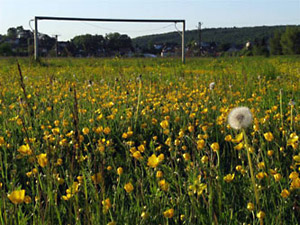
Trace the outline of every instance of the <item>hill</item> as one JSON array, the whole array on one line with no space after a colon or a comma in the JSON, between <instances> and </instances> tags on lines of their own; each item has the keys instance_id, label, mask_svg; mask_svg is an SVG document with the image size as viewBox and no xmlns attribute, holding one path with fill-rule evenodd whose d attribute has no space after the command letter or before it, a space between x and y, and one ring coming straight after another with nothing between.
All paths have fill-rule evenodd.
<instances>
[{"instance_id":1,"label":"hill","mask_svg":"<svg viewBox=\"0 0 300 225\"><path fill-rule=\"evenodd\" d=\"M268 39L273 36L275 31L284 31L286 28L286 26L259 26L255 27L245 27L239 28L235 27L231 28L211 28L202 30L202 42L215 42L220 45L229 43L239 45L244 45L248 41L252 41L252 42L256 39L260 39L264 38ZM138 37L132 40L134 46L139 46L146 49L149 45L149 43L175 43L179 45L181 44L181 36L176 32L169 32L169 33L150 35ZM198 30L189 30L185 32L185 42L186 44L194 40L198 40L199 35Z\"/></svg>"}]
</instances>

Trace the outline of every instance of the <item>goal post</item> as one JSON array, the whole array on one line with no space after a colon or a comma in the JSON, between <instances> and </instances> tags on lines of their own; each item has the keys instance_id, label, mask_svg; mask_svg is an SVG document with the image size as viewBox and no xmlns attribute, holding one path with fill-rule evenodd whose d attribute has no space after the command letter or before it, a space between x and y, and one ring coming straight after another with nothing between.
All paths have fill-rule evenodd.
<instances>
[{"instance_id":1,"label":"goal post","mask_svg":"<svg viewBox=\"0 0 300 225\"><path fill-rule=\"evenodd\" d=\"M182 23L182 32L181 36L182 40L181 46L182 50L182 63L185 63L185 42L184 38L185 34L185 20L175 19L117 19L97 18L85 18L65 17L57 17L39 16L35 16L34 22L35 20L34 41L34 57L36 61L39 57L38 52L38 45L39 47L38 40L38 20L54 20L75 21L80 21L101 22L126 22L145 23Z\"/></svg>"}]
</instances>

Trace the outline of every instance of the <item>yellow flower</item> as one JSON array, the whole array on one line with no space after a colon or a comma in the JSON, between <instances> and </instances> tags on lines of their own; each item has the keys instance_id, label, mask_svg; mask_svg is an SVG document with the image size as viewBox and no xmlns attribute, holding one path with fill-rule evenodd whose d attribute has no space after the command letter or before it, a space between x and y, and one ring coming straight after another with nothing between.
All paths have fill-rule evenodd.
<instances>
[{"instance_id":1,"label":"yellow flower","mask_svg":"<svg viewBox=\"0 0 300 225\"><path fill-rule=\"evenodd\" d=\"M108 211L111 207L112 206L109 198L106 199L102 201L103 208L103 212L105 213L109 212Z\"/></svg>"},{"instance_id":2,"label":"yellow flower","mask_svg":"<svg viewBox=\"0 0 300 225\"><path fill-rule=\"evenodd\" d=\"M155 154L153 154L148 158L148 162L147 165L153 168L156 168L161 161L163 161L164 157L163 153L162 155L161 153L157 158Z\"/></svg>"},{"instance_id":3,"label":"yellow flower","mask_svg":"<svg viewBox=\"0 0 300 225\"><path fill-rule=\"evenodd\" d=\"M184 160L186 160L186 161L190 160L191 157L189 153L184 153L183 156Z\"/></svg>"},{"instance_id":4,"label":"yellow flower","mask_svg":"<svg viewBox=\"0 0 300 225\"><path fill-rule=\"evenodd\" d=\"M207 156L203 156L201 159L201 162L204 164L208 162L208 157Z\"/></svg>"},{"instance_id":5,"label":"yellow flower","mask_svg":"<svg viewBox=\"0 0 300 225\"><path fill-rule=\"evenodd\" d=\"M94 184L99 184L102 180L102 176L100 172L98 173L97 173L91 176L91 178Z\"/></svg>"},{"instance_id":6,"label":"yellow flower","mask_svg":"<svg viewBox=\"0 0 300 225\"><path fill-rule=\"evenodd\" d=\"M236 150L241 150L244 146L243 142L240 143L233 148Z\"/></svg>"},{"instance_id":7,"label":"yellow flower","mask_svg":"<svg viewBox=\"0 0 300 225\"><path fill-rule=\"evenodd\" d=\"M258 168L261 169L265 168L265 163L264 162L260 162L259 164L258 162Z\"/></svg>"},{"instance_id":8,"label":"yellow flower","mask_svg":"<svg viewBox=\"0 0 300 225\"><path fill-rule=\"evenodd\" d=\"M25 191L23 188L22 190L18 190L14 191L10 194L8 194L8 196L9 200L15 204L19 204L23 202L24 202L25 196Z\"/></svg>"},{"instance_id":9,"label":"yellow flower","mask_svg":"<svg viewBox=\"0 0 300 225\"><path fill-rule=\"evenodd\" d=\"M281 177L282 177L281 174L277 173L274 175L274 178L276 182L280 181Z\"/></svg>"},{"instance_id":10,"label":"yellow flower","mask_svg":"<svg viewBox=\"0 0 300 225\"><path fill-rule=\"evenodd\" d=\"M224 140L228 142L232 140L232 136L231 135L227 135Z\"/></svg>"},{"instance_id":11,"label":"yellow flower","mask_svg":"<svg viewBox=\"0 0 300 225\"><path fill-rule=\"evenodd\" d=\"M287 198L290 194L290 193L287 189L283 189L285 190L282 190L281 195L283 198Z\"/></svg>"},{"instance_id":12,"label":"yellow flower","mask_svg":"<svg viewBox=\"0 0 300 225\"><path fill-rule=\"evenodd\" d=\"M290 189L299 189L300 187L300 178L295 178L297 179L293 179L291 185L290 184Z\"/></svg>"},{"instance_id":13,"label":"yellow flower","mask_svg":"<svg viewBox=\"0 0 300 225\"><path fill-rule=\"evenodd\" d=\"M133 157L138 160L144 159L143 158L141 154L140 151L136 151L133 153Z\"/></svg>"},{"instance_id":14,"label":"yellow flower","mask_svg":"<svg viewBox=\"0 0 300 225\"><path fill-rule=\"evenodd\" d=\"M263 179L265 175L263 172L259 172L256 176L257 179Z\"/></svg>"},{"instance_id":15,"label":"yellow flower","mask_svg":"<svg viewBox=\"0 0 300 225\"><path fill-rule=\"evenodd\" d=\"M295 171L294 171L290 173L289 178L293 180L298 178L299 174Z\"/></svg>"},{"instance_id":16,"label":"yellow flower","mask_svg":"<svg viewBox=\"0 0 300 225\"><path fill-rule=\"evenodd\" d=\"M82 129L83 134L86 135L89 133L89 128L86 127Z\"/></svg>"},{"instance_id":17,"label":"yellow flower","mask_svg":"<svg viewBox=\"0 0 300 225\"><path fill-rule=\"evenodd\" d=\"M105 134L109 134L111 131L112 130L108 127L105 127L103 131Z\"/></svg>"},{"instance_id":18,"label":"yellow flower","mask_svg":"<svg viewBox=\"0 0 300 225\"><path fill-rule=\"evenodd\" d=\"M265 213L263 211L259 211L256 215L258 219L262 220L265 216Z\"/></svg>"},{"instance_id":19,"label":"yellow flower","mask_svg":"<svg viewBox=\"0 0 300 225\"><path fill-rule=\"evenodd\" d=\"M243 139L243 133L242 132L238 134L235 139L232 139L232 142L235 143L240 143Z\"/></svg>"},{"instance_id":20,"label":"yellow flower","mask_svg":"<svg viewBox=\"0 0 300 225\"><path fill-rule=\"evenodd\" d=\"M205 145L205 141L202 139L201 139L197 141L197 149L199 150L203 149Z\"/></svg>"},{"instance_id":21,"label":"yellow flower","mask_svg":"<svg viewBox=\"0 0 300 225\"><path fill-rule=\"evenodd\" d=\"M247 208L249 211L253 211L254 209L254 204L250 202L247 204Z\"/></svg>"},{"instance_id":22,"label":"yellow flower","mask_svg":"<svg viewBox=\"0 0 300 225\"><path fill-rule=\"evenodd\" d=\"M274 138L272 133L270 132L266 132L268 133L264 133L264 138L269 142L271 142Z\"/></svg>"},{"instance_id":23,"label":"yellow flower","mask_svg":"<svg viewBox=\"0 0 300 225\"><path fill-rule=\"evenodd\" d=\"M274 153L274 151L272 150L268 150L267 153L267 154L270 158Z\"/></svg>"},{"instance_id":24,"label":"yellow flower","mask_svg":"<svg viewBox=\"0 0 300 225\"><path fill-rule=\"evenodd\" d=\"M39 154L37 157L39 166L40 165L43 169L47 164L48 163L47 154L46 153L41 153L43 154Z\"/></svg>"},{"instance_id":25,"label":"yellow flower","mask_svg":"<svg viewBox=\"0 0 300 225\"><path fill-rule=\"evenodd\" d=\"M293 160L297 162L300 162L300 155L297 155L293 157Z\"/></svg>"},{"instance_id":26,"label":"yellow flower","mask_svg":"<svg viewBox=\"0 0 300 225\"><path fill-rule=\"evenodd\" d=\"M1 147L4 143L5 145L5 142L4 137L0 136L0 145Z\"/></svg>"},{"instance_id":27,"label":"yellow flower","mask_svg":"<svg viewBox=\"0 0 300 225\"><path fill-rule=\"evenodd\" d=\"M30 148L28 144L24 145L23 145L19 147L17 151L21 153L23 155L31 155L32 154L32 150Z\"/></svg>"},{"instance_id":28,"label":"yellow flower","mask_svg":"<svg viewBox=\"0 0 300 225\"><path fill-rule=\"evenodd\" d=\"M117 174L119 175L123 174L123 168L122 167L118 167L117 170Z\"/></svg>"},{"instance_id":29,"label":"yellow flower","mask_svg":"<svg viewBox=\"0 0 300 225\"><path fill-rule=\"evenodd\" d=\"M290 133L290 137L287 142L287 146L291 145L292 147L293 145L294 144L299 140L299 138L296 133L292 133L291 135Z\"/></svg>"},{"instance_id":30,"label":"yellow flower","mask_svg":"<svg viewBox=\"0 0 300 225\"><path fill-rule=\"evenodd\" d=\"M169 126L169 122L167 120L163 120L160 124L160 125L163 129L167 129Z\"/></svg>"},{"instance_id":31,"label":"yellow flower","mask_svg":"<svg viewBox=\"0 0 300 225\"><path fill-rule=\"evenodd\" d=\"M149 217L149 213L147 212L142 212L141 217L143 219L147 219Z\"/></svg>"},{"instance_id":32,"label":"yellow flower","mask_svg":"<svg viewBox=\"0 0 300 225\"><path fill-rule=\"evenodd\" d=\"M230 182L234 179L235 175L234 172L233 174L229 174L227 175L223 178L225 182L229 183Z\"/></svg>"},{"instance_id":33,"label":"yellow flower","mask_svg":"<svg viewBox=\"0 0 300 225\"><path fill-rule=\"evenodd\" d=\"M57 127L52 129L52 133L55 135L59 135L60 131L61 130Z\"/></svg>"},{"instance_id":34,"label":"yellow flower","mask_svg":"<svg viewBox=\"0 0 300 225\"><path fill-rule=\"evenodd\" d=\"M32 203L31 202L31 197L29 196L25 196L24 201L26 204Z\"/></svg>"},{"instance_id":35,"label":"yellow flower","mask_svg":"<svg viewBox=\"0 0 300 225\"><path fill-rule=\"evenodd\" d=\"M169 183L165 181L167 180L164 179L160 181L158 182L160 183L158 183L160 187L163 191L168 191L169 189Z\"/></svg>"},{"instance_id":36,"label":"yellow flower","mask_svg":"<svg viewBox=\"0 0 300 225\"><path fill-rule=\"evenodd\" d=\"M157 179L158 178L162 178L163 176L163 172L161 171L157 171L156 174Z\"/></svg>"},{"instance_id":37,"label":"yellow flower","mask_svg":"<svg viewBox=\"0 0 300 225\"><path fill-rule=\"evenodd\" d=\"M126 183L128 184L125 184L124 188L127 193L131 193L134 189L133 185L130 183Z\"/></svg>"},{"instance_id":38,"label":"yellow flower","mask_svg":"<svg viewBox=\"0 0 300 225\"><path fill-rule=\"evenodd\" d=\"M174 209L172 208L170 209L169 209L164 212L163 213L164 217L168 218L172 218L174 215Z\"/></svg>"},{"instance_id":39,"label":"yellow flower","mask_svg":"<svg viewBox=\"0 0 300 225\"><path fill-rule=\"evenodd\" d=\"M219 147L220 148L218 143L217 142L213 142L215 143L211 144L211 147L214 152L215 152L219 151Z\"/></svg>"}]
</instances>

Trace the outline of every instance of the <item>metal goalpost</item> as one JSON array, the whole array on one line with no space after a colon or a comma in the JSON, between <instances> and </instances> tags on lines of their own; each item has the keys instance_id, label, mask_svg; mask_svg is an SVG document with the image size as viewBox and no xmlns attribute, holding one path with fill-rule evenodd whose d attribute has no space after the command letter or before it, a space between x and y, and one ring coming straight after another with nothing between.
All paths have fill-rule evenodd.
<instances>
[{"instance_id":1,"label":"metal goalpost","mask_svg":"<svg viewBox=\"0 0 300 225\"><path fill-rule=\"evenodd\" d=\"M34 57L36 61L39 57L38 52L38 20L54 20L75 21L83 21L104 22L128 22L149 23L181 23L183 24L182 29L182 33L181 35L182 41L181 45L182 49L182 63L185 63L185 42L184 38L185 34L185 20L173 19L115 19L95 18L85 18L65 17L57 17L39 16L35 16L34 21L35 21L34 38Z\"/></svg>"}]
</instances>

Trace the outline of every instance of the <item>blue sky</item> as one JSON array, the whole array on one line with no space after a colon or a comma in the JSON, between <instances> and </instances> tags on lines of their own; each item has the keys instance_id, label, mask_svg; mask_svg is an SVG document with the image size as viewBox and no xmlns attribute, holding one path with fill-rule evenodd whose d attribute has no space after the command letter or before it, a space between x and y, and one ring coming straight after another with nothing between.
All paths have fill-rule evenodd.
<instances>
[{"instance_id":1,"label":"blue sky","mask_svg":"<svg viewBox=\"0 0 300 225\"><path fill-rule=\"evenodd\" d=\"M8 28L22 25L25 29L29 29L29 20L37 16L52 16L106 18L139 19L186 19L187 30L195 29L199 22L203 23L202 28L223 27L238 27L268 25L288 25L300 24L300 0L0 0L0 34L5 34ZM76 22L41 21L39 24L39 31L50 35L59 34L60 40L68 40L76 35L89 33L94 34L100 34L104 35L111 32L125 33L132 37L156 33L162 33L176 30L175 24L114 23ZM181 25L179 23L176 28L181 29Z\"/></svg>"}]
</instances>

